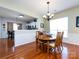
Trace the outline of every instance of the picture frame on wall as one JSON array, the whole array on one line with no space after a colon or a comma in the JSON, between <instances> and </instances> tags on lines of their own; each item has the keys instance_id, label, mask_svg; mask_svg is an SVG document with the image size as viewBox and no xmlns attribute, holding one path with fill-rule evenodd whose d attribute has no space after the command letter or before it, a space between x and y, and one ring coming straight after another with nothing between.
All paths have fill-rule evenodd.
<instances>
[{"instance_id":1,"label":"picture frame on wall","mask_svg":"<svg viewBox=\"0 0 79 59\"><path fill-rule=\"evenodd\" d=\"M42 28L44 28L44 23L41 23L40 26Z\"/></svg>"},{"instance_id":2,"label":"picture frame on wall","mask_svg":"<svg viewBox=\"0 0 79 59\"><path fill-rule=\"evenodd\" d=\"M79 16L77 16L76 19L76 27L79 27Z\"/></svg>"},{"instance_id":3,"label":"picture frame on wall","mask_svg":"<svg viewBox=\"0 0 79 59\"><path fill-rule=\"evenodd\" d=\"M3 24L3 28L5 28L5 24Z\"/></svg>"}]
</instances>

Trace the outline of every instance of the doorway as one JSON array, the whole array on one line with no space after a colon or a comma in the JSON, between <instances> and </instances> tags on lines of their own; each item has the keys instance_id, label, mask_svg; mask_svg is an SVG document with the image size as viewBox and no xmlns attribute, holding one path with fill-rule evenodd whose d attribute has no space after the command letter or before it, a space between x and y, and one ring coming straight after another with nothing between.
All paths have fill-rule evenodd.
<instances>
[{"instance_id":1,"label":"doorway","mask_svg":"<svg viewBox=\"0 0 79 59\"><path fill-rule=\"evenodd\" d=\"M11 38L9 39L14 39L14 33L13 26L13 22L7 22L7 29L8 39Z\"/></svg>"},{"instance_id":2,"label":"doorway","mask_svg":"<svg viewBox=\"0 0 79 59\"><path fill-rule=\"evenodd\" d=\"M14 39L12 38L13 39L9 38L8 40L8 31L13 31L13 27L12 23L8 22L7 22L5 18L0 18L0 58L1 58L7 55L8 53L9 51L9 53L12 52L12 48L14 47Z\"/></svg>"}]
</instances>

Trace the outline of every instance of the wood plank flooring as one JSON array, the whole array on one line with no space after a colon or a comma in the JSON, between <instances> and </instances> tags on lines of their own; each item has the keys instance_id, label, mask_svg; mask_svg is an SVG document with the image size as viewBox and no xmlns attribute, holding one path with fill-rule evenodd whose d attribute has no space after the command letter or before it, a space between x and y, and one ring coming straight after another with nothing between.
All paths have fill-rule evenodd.
<instances>
[{"instance_id":1,"label":"wood plank flooring","mask_svg":"<svg viewBox=\"0 0 79 59\"><path fill-rule=\"evenodd\" d=\"M39 50L40 51L36 51L36 49L35 42L34 42L27 44L14 48L12 41L13 40L7 40L9 41L5 40L0 40L0 59L55 59L53 54L49 53L51 54L48 54ZM57 54L57 59L79 59L79 46L74 45L70 44L64 44L63 43L64 47L62 54Z\"/></svg>"}]
</instances>

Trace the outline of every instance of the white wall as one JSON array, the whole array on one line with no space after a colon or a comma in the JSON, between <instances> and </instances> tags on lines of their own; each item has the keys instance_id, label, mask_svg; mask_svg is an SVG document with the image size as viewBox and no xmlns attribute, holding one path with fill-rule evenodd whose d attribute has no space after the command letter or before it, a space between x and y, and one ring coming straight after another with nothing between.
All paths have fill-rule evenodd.
<instances>
[{"instance_id":1,"label":"white wall","mask_svg":"<svg viewBox=\"0 0 79 59\"><path fill-rule=\"evenodd\" d=\"M28 15L33 17L38 18L39 16L31 10L31 12L29 9L25 8L20 4L20 5L16 3L15 4L13 0L13 2L9 1L6 1L0 0L0 6L6 8L16 11L23 14Z\"/></svg>"},{"instance_id":2,"label":"white wall","mask_svg":"<svg viewBox=\"0 0 79 59\"><path fill-rule=\"evenodd\" d=\"M6 18L1 18L0 16L0 38L7 38L7 22L20 23L24 24L23 25L23 30L19 30L15 31L15 35L14 39L15 43L15 47L21 45L29 43L35 41L36 32L37 30L42 31L44 31L44 28L40 28L40 23L43 23L43 20L39 18L37 21L36 25L38 29L36 30L25 30L26 22L21 21L19 20ZM5 29L3 29L2 25L5 24Z\"/></svg>"},{"instance_id":3,"label":"white wall","mask_svg":"<svg viewBox=\"0 0 79 59\"><path fill-rule=\"evenodd\" d=\"M64 38L63 42L72 44L79 45L79 34L77 33L69 33L68 36L68 38Z\"/></svg>"},{"instance_id":4,"label":"white wall","mask_svg":"<svg viewBox=\"0 0 79 59\"><path fill-rule=\"evenodd\" d=\"M1 18L0 16L0 38L7 38L7 22L19 23L23 23L23 22L19 20L6 18ZM3 24L5 24L5 28L3 28Z\"/></svg>"},{"instance_id":5,"label":"white wall","mask_svg":"<svg viewBox=\"0 0 79 59\"><path fill-rule=\"evenodd\" d=\"M7 28L6 27L7 27L5 22L1 17L0 20L0 38L6 38L7 36ZM3 28L3 23L4 25L5 23L5 28Z\"/></svg>"},{"instance_id":6,"label":"white wall","mask_svg":"<svg viewBox=\"0 0 79 59\"><path fill-rule=\"evenodd\" d=\"M45 29L40 27L40 23L43 23L43 19L42 18L38 18L36 24L36 25L38 29L36 30L19 30L15 31L15 47L21 45L29 43L35 41L36 31L45 31L43 30ZM33 22L33 24L34 24L34 23Z\"/></svg>"},{"instance_id":7,"label":"white wall","mask_svg":"<svg viewBox=\"0 0 79 59\"><path fill-rule=\"evenodd\" d=\"M29 9L23 7L23 6L16 4L12 3L14 2L10 3L6 3L8 2L2 0L1 2L0 0L0 6L11 10L16 11L20 13L34 17L38 19L37 22L37 24L38 30L43 31L45 29L41 28L40 27L40 23L44 23L43 19L41 18L42 17L37 14L38 13L34 13L34 12L29 10Z\"/></svg>"},{"instance_id":8,"label":"white wall","mask_svg":"<svg viewBox=\"0 0 79 59\"><path fill-rule=\"evenodd\" d=\"M19 30L15 31L15 47L21 45L29 43L35 41L36 31L45 31L43 30L45 29L40 27L40 23L43 23L43 19L42 18L38 18L36 24L36 25L38 29L36 30Z\"/></svg>"},{"instance_id":9,"label":"white wall","mask_svg":"<svg viewBox=\"0 0 79 59\"><path fill-rule=\"evenodd\" d=\"M0 19L0 39L1 37L1 31L2 27L1 23L2 23Z\"/></svg>"},{"instance_id":10,"label":"white wall","mask_svg":"<svg viewBox=\"0 0 79 59\"><path fill-rule=\"evenodd\" d=\"M15 31L15 47L21 45L29 43L35 41L36 31L37 30L19 30Z\"/></svg>"},{"instance_id":11,"label":"white wall","mask_svg":"<svg viewBox=\"0 0 79 59\"><path fill-rule=\"evenodd\" d=\"M41 17L37 14L27 9L22 6L11 3L3 2L5 1L0 1L0 6L6 8L16 11L17 11L23 14L31 16L37 18L37 24L36 24L39 31L45 31L43 30L45 29L40 27L40 23L44 23L44 21L43 21L42 17ZM20 43L21 41L24 42L28 42L27 40L21 40ZM19 40L20 39L14 41L17 42L18 45ZM29 42L30 42L31 41L30 38L28 38ZM22 37L23 35L21 37L25 39L25 37ZM24 26L23 27L25 27L25 23ZM28 36L27 34L26 36ZM24 29L25 29L26 28L24 28ZM30 37L31 37L31 36L30 35Z\"/></svg>"}]
</instances>

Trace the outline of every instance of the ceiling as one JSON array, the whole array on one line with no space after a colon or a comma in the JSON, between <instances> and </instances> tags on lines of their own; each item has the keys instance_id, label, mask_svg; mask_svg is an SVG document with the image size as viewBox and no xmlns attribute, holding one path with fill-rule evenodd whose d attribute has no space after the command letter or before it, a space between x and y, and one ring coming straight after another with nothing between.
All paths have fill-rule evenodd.
<instances>
[{"instance_id":1,"label":"ceiling","mask_svg":"<svg viewBox=\"0 0 79 59\"><path fill-rule=\"evenodd\" d=\"M68 9L79 5L79 0L0 0L0 6L1 4L6 6L3 7L8 6L12 6L13 8L13 6L17 7L15 6L19 7L23 7L23 8L31 11L39 15L43 15L46 14L47 10L47 6L46 2L49 1L50 1L50 5L49 9L50 7L50 12L53 13L55 13ZM16 16L18 15L13 15ZM15 14L17 14L16 12Z\"/></svg>"},{"instance_id":2,"label":"ceiling","mask_svg":"<svg viewBox=\"0 0 79 59\"><path fill-rule=\"evenodd\" d=\"M16 20L16 18L20 20L26 21L30 21L35 19L36 18L26 15L20 13L6 8L0 7L0 17L11 18L15 18ZM24 17L19 17L22 16Z\"/></svg>"}]
</instances>

